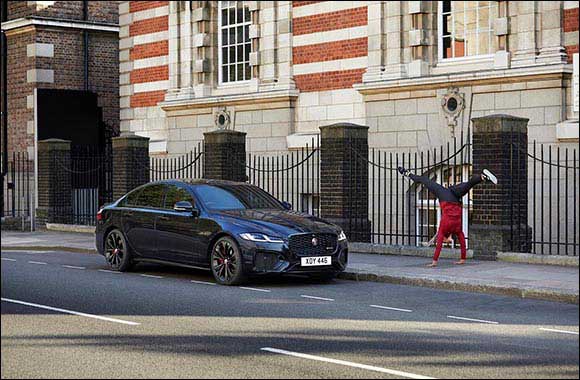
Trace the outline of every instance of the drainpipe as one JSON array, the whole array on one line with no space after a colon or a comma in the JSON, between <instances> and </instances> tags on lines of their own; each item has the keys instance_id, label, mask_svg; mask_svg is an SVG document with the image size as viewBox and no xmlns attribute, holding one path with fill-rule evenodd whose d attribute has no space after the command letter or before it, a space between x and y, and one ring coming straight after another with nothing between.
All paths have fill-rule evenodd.
<instances>
[{"instance_id":1,"label":"drainpipe","mask_svg":"<svg viewBox=\"0 0 580 380\"><path fill-rule=\"evenodd\" d=\"M88 92L89 86L89 54L88 50L89 46L89 39L88 32L85 28L83 31L83 36L84 44L83 48L84 58L84 90ZM88 21L88 0L83 0L83 19L85 22Z\"/></svg>"}]
</instances>

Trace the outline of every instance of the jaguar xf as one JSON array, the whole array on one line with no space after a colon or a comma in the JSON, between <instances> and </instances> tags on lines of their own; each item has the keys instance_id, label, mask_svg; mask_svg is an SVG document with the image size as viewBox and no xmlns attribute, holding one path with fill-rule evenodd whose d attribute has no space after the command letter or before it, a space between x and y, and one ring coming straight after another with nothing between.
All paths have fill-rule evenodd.
<instances>
[{"instance_id":1,"label":"jaguar xf","mask_svg":"<svg viewBox=\"0 0 580 380\"><path fill-rule=\"evenodd\" d=\"M346 269L348 258L348 244L344 232L337 226L311 215L291 210L291 205L278 200L259 187L246 183L212 180L179 181L170 180L149 183L133 190L115 202L100 209L97 215L96 238L96 248L113 270L126 271L139 262L147 262L210 270L218 283L225 285L238 285L255 276L294 273L306 274L327 281Z\"/></svg>"}]
</instances>

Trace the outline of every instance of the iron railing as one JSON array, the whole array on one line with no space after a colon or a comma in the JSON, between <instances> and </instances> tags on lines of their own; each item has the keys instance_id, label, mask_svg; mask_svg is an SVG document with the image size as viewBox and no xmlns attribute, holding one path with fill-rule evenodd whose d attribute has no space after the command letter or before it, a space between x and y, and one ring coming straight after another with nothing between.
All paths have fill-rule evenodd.
<instances>
[{"instance_id":1,"label":"iron railing","mask_svg":"<svg viewBox=\"0 0 580 380\"><path fill-rule=\"evenodd\" d=\"M27 152L13 152L6 164L7 171L2 182L2 204L0 208L1 217L22 217L26 218L32 215L31 210L33 202L34 176L34 168L33 161L30 160Z\"/></svg>"},{"instance_id":2,"label":"iron railing","mask_svg":"<svg viewBox=\"0 0 580 380\"><path fill-rule=\"evenodd\" d=\"M149 168L151 181L155 181L173 179L195 179L202 178L204 173L203 158L204 151L202 142L199 142L197 146L190 152L180 156L170 157L154 157L150 158L150 166Z\"/></svg>"},{"instance_id":3,"label":"iron railing","mask_svg":"<svg viewBox=\"0 0 580 380\"><path fill-rule=\"evenodd\" d=\"M247 159L246 171L249 182L263 189L281 201L289 202L295 210L311 214L320 217L320 145L318 139L311 139L311 142L304 147L277 155L270 155L248 154Z\"/></svg>"}]
</instances>

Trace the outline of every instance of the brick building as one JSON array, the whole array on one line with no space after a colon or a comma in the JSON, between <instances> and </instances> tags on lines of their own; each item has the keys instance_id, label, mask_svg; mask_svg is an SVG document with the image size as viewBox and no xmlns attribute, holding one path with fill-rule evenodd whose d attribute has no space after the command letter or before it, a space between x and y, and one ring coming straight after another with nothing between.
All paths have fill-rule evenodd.
<instances>
[{"instance_id":1,"label":"brick building","mask_svg":"<svg viewBox=\"0 0 580 380\"><path fill-rule=\"evenodd\" d=\"M529 140L566 146L578 143L578 89L572 85L573 53L578 52L578 1L572 1L453 1L173 1L120 1L120 84L121 130L151 137L151 153L172 155L188 152L203 137L202 133L216 127L217 115L225 111L228 128L248 133L248 150L254 152L278 152L302 146L320 132L318 128L341 120L370 126L370 146L391 151L411 151L444 143L466 131L469 118L495 113L503 113L529 118ZM451 97L457 106L452 110L442 107Z\"/></svg>"},{"instance_id":2,"label":"brick building","mask_svg":"<svg viewBox=\"0 0 580 380\"><path fill-rule=\"evenodd\" d=\"M103 129L115 132L119 127L118 68L118 5L116 1L2 1L2 30L6 33L8 58L7 66L8 80L7 92L8 104L8 152L28 152L30 158L34 157L37 140L54 137L72 140L78 144L94 144Z\"/></svg>"}]
</instances>

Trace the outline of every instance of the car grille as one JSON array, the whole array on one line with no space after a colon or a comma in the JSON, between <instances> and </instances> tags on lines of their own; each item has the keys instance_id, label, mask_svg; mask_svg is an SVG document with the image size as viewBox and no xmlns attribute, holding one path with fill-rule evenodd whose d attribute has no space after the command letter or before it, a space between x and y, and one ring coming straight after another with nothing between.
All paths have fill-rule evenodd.
<instances>
[{"instance_id":1,"label":"car grille","mask_svg":"<svg viewBox=\"0 0 580 380\"><path fill-rule=\"evenodd\" d=\"M337 235L329 233L317 234L307 233L309 234L301 234L291 235L289 238L289 248L291 252L298 256L307 256L328 255L335 252L337 245ZM313 244L313 239L316 239L316 245Z\"/></svg>"}]
</instances>

